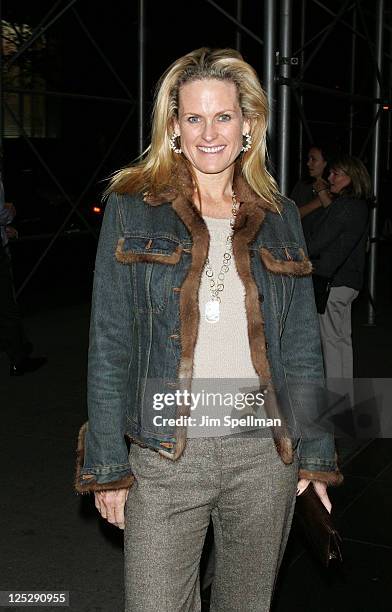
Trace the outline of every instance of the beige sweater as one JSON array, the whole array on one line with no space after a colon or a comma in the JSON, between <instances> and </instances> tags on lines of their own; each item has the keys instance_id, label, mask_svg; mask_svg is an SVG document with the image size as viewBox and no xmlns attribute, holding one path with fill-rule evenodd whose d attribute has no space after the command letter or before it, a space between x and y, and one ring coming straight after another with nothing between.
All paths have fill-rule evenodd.
<instances>
[{"instance_id":1,"label":"beige sweater","mask_svg":"<svg viewBox=\"0 0 392 612\"><path fill-rule=\"evenodd\" d=\"M208 323L205 318L205 305L211 298L208 279L204 269L199 291L200 320L194 358L192 392L203 394L196 409L190 411L191 417L195 419L197 424L188 427L187 437L204 437L228 435L239 431L224 424L224 415L231 415L236 418L243 417L252 410L246 409L240 410L231 406L228 394L234 396L256 387L258 379L251 360L247 329L247 323L244 299L244 287L237 273L233 257L224 279L224 289L220 294L220 320L215 323ZM210 236L209 260L213 271L215 283L222 265L223 255L227 250L226 239L230 231L230 219L219 219L204 217ZM210 425L202 426L202 415L219 419ZM206 399L206 393L221 393L215 401ZM221 396L225 398L224 403L219 400Z\"/></svg>"}]
</instances>

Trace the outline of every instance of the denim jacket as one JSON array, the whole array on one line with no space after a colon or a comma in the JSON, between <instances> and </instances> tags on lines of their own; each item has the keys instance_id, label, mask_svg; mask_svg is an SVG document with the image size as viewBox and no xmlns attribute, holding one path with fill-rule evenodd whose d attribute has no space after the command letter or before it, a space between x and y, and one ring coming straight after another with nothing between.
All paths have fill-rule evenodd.
<instances>
[{"instance_id":1,"label":"denim jacket","mask_svg":"<svg viewBox=\"0 0 392 612\"><path fill-rule=\"evenodd\" d=\"M186 187L182 183L178 189L155 197L112 193L107 204L97 252L91 319L88 376L88 422L80 429L75 490L81 492L128 487L133 482L125 435L134 443L148 446L168 459L177 460L186 446L186 427L182 425L153 427L151 423L151 397L148 390L148 381L158 379L169 391L191 383L193 358L199 321L198 290L208 252L209 234L202 217L191 201ZM281 429L272 431L278 452L285 463L292 463L295 446L300 458L300 477L322 480L330 484L340 484L342 477L336 465L334 439L331 432L317 430L310 435L301 435L298 419L303 423L316 421L315 411L323 382L323 371L318 322L311 280L311 265L307 257L298 211L294 203L283 198L279 210L256 195L240 173L234 180L234 189L240 205L235 222L232 242L235 265L244 286L249 345L254 368L268 397L267 405L268 417L283 416ZM165 416L174 418L187 413L183 406L165 407Z\"/></svg>"}]
</instances>

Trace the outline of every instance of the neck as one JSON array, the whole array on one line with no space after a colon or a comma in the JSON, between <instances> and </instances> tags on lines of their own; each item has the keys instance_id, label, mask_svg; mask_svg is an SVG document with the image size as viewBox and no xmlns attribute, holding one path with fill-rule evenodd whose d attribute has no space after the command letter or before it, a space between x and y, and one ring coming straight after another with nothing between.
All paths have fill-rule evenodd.
<instances>
[{"instance_id":1,"label":"neck","mask_svg":"<svg viewBox=\"0 0 392 612\"><path fill-rule=\"evenodd\" d=\"M194 203L201 211L203 215L221 218L230 217L232 206L232 189L234 170L232 166L226 170L218 174L204 174L197 171L196 172L198 190L195 188L194 197Z\"/></svg>"}]
</instances>

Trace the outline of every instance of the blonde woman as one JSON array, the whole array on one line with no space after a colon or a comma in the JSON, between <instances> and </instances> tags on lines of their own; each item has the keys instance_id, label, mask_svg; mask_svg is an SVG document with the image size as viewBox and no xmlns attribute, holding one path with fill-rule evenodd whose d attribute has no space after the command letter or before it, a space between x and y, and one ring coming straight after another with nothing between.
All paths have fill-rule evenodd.
<instances>
[{"instance_id":1,"label":"blonde woman","mask_svg":"<svg viewBox=\"0 0 392 612\"><path fill-rule=\"evenodd\" d=\"M333 437L325 434L298 442L296 425L299 408L310 419L315 404L310 389L317 388L323 376L318 324L298 210L281 196L265 165L268 105L256 73L236 51L201 48L180 58L169 67L158 85L153 118L151 143L140 163L119 171L112 180L96 261L89 355L89 422L80 430L77 490L94 492L97 509L109 522L125 530L125 609L129 612L200 611L199 563L209 519L213 518L216 562L210 610L260 612L269 610L276 577L289 532L296 494L313 481L324 504L331 509L326 487L342 480L336 464ZM203 384L233 391L234 403L207 406ZM237 401L245 381L251 381L250 406L246 415ZM246 422L231 427L239 413ZM129 455L125 435L131 441Z\"/></svg>"}]
</instances>

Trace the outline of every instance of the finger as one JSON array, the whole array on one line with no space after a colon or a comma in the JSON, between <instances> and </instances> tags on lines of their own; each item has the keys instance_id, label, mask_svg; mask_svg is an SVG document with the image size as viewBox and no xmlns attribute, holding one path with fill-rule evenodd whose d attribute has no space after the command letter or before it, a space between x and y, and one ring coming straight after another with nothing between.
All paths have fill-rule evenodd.
<instances>
[{"instance_id":1,"label":"finger","mask_svg":"<svg viewBox=\"0 0 392 612\"><path fill-rule=\"evenodd\" d=\"M103 515L109 523L114 524L116 523L116 517L115 513L116 507L116 499L111 496L110 497L105 499L104 501L105 509L105 514Z\"/></svg>"},{"instance_id":2,"label":"finger","mask_svg":"<svg viewBox=\"0 0 392 612\"><path fill-rule=\"evenodd\" d=\"M98 492L95 492L94 495L94 501L96 509L100 512L101 504L101 500L100 496Z\"/></svg>"},{"instance_id":3,"label":"finger","mask_svg":"<svg viewBox=\"0 0 392 612\"><path fill-rule=\"evenodd\" d=\"M115 507L115 523L119 528L123 530L125 526L124 505L122 504Z\"/></svg>"},{"instance_id":4,"label":"finger","mask_svg":"<svg viewBox=\"0 0 392 612\"><path fill-rule=\"evenodd\" d=\"M303 493L309 485L310 484L310 480L306 479L301 479L298 481L297 488L297 496Z\"/></svg>"},{"instance_id":5,"label":"finger","mask_svg":"<svg viewBox=\"0 0 392 612\"><path fill-rule=\"evenodd\" d=\"M313 484L316 492L318 495L321 501L329 513L331 513L332 505L327 492L326 486L324 483L318 482L314 482Z\"/></svg>"}]
</instances>

